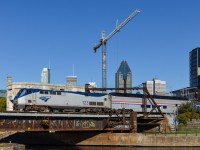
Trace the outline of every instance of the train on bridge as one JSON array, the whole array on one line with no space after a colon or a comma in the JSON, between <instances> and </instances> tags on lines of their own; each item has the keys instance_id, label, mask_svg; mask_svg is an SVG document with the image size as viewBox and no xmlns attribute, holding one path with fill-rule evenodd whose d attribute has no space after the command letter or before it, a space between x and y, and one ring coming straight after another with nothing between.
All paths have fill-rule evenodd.
<instances>
[{"instance_id":1,"label":"train on bridge","mask_svg":"<svg viewBox=\"0 0 200 150\"><path fill-rule=\"evenodd\" d=\"M63 91L57 90L48 90L29 88L22 88L13 99L14 106L14 110L23 111L51 112L90 112L95 113L104 112L104 113L108 112L112 109L119 110L124 109L133 111L138 112L143 112L144 105L143 104L143 99L144 95L142 94L115 93L111 93L107 94L106 93L84 92ZM177 106L181 105L182 103L186 103L188 100L185 98L181 97L167 96L163 96L153 95L154 100L162 111L164 113L177 112ZM149 101L146 104L147 111L151 111L155 107L154 104Z\"/></svg>"}]
</instances>

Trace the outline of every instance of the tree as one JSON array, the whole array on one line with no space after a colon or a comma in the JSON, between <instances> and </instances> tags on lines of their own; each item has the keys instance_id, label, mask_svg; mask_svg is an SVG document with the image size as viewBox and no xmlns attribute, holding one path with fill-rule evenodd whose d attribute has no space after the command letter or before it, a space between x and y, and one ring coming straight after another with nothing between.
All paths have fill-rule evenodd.
<instances>
[{"instance_id":1,"label":"tree","mask_svg":"<svg viewBox=\"0 0 200 150\"><path fill-rule=\"evenodd\" d=\"M184 123L184 124L191 120L192 119L199 119L200 117L200 112L199 114L196 108L195 108L192 102L188 102L186 103L181 105L178 110L178 117L177 117L179 121L179 123Z\"/></svg>"},{"instance_id":2,"label":"tree","mask_svg":"<svg viewBox=\"0 0 200 150\"><path fill-rule=\"evenodd\" d=\"M188 112L192 112L195 111L195 107L194 109L193 103L189 102L183 104L179 107L178 112L180 114Z\"/></svg>"},{"instance_id":3,"label":"tree","mask_svg":"<svg viewBox=\"0 0 200 150\"><path fill-rule=\"evenodd\" d=\"M0 97L0 111L6 111L6 98L2 97Z\"/></svg>"}]
</instances>

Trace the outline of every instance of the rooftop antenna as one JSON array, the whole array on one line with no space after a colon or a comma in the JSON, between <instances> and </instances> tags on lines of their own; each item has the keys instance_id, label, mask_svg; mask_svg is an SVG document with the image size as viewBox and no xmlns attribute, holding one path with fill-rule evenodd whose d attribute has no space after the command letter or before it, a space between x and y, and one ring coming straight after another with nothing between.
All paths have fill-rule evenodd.
<instances>
[{"instance_id":1,"label":"rooftop antenna","mask_svg":"<svg viewBox=\"0 0 200 150\"><path fill-rule=\"evenodd\" d=\"M50 68L50 56L49 58L49 70Z\"/></svg>"},{"instance_id":2,"label":"rooftop antenna","mask_svg":"<svg viewBox=\"0 0 200 150\"><path fill-rule=\"evenodd\" d=\"M173 92L173 87L171 85L170 87L170 95L173 96L172 90Z\"/></svg>"},{"instance_id":3,"label":"rooftop antenna","mask_svg":"<svg viewBox=\"0 0 200 150\"><path fill-rule=\"evenodd\" d=\"M74 63L73 65L73 77L74 75Z\"/></svg>"}]
</instances>

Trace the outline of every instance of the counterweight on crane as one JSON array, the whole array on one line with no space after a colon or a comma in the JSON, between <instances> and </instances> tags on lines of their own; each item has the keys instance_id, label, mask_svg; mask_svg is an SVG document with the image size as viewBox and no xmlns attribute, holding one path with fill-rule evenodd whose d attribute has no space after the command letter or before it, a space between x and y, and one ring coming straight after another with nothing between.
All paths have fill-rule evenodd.
<instances>
[{"instance_id":1,"label":"counterweight on crane","mask_svg":"<svg viewBox=\"0 0 200 150\"><path fill-rule=\"evenodd\" d=\"M120 24L107 36L105 36L105 32L102 32L102 38L100 39L100 43L93 48L94 52L96 52L98 48L102 46L102 88L106 88L106 42L114 35L118 32L119 32L121 28L125 26L128 22L140 12L141 11L137 9L131 13L124 21Z\"/></svg>"}]
</instances>

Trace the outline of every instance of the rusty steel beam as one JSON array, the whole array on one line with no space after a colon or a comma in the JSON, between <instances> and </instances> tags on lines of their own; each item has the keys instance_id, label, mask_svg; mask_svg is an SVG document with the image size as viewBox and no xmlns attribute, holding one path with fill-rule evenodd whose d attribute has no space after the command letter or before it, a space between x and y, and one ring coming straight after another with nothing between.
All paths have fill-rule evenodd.
<instances>
[{"instance_id":1,"label":"rusty steel beam","mask_svg":"<svg viewBox=\"0 0 200 150\"><path fill-rule=\"evenodd\" d=\"M105 120L86 119L71 119L45 118L11 118L7 119L3 118L5 119L0 119L0 129L5 130L9 130L28 131L41 131L52 130L56 131L67 130L86 130L84 129L91 130L103 130L105 125Z\"/></svg>"},{"instance_id":2,"label":"rusty steel beam","mask_svg":"<svg viewBox=\"0 0 200 150\"><path fill-rule=\"evenodd\" d=\"M153 110L157 109L158 112L164 119L165 117L160 108L157 104L153 98L150 94L146 86L146 84L144 84L143 90L148 96L150 103L153 103L155 107L153 108L152 109L149 113L148 112L147 118L149 114L150 115L153 111ZM145 115L145 117L146 117L146 116Z\"/></svg>"},{"instance_id":3,"label":"rusty steel beam","mask_svg":"<svg viewBox=\"0 0 200 150\"><path fill-rule=\"evenodd\" d=\"M75 114L76 117L71 117L74 115L64 117L62 113L60 118L58 113L55 117L54 113L52 116L50 114L45 117L45 115L44 114L40 114L34 115L23 113L13 113L9 115L6 112L4 116L1 112L0 119L0 130L15 131L68 131L100 131L107 131L111 130L122 131L128 131L132 129L132 125L131 127L130 122L131 115L126 113L125 114L125 110L119 113L119 115L113 114L113 116L106 115L108 116L105 117L101 116L100 118L98 114L94 117L95 115L83 115L79 117ZM120 127L123 126L123 128Z\"/></svg>"},{"instance_id":4,"label":"rusty steel beam","mask_svg":"<svg viewBox=\"0 0 200 150\"><path fill-rule=\"evenodd\" d=\"M135 112L131 112L130 115L130 122L131 128L130 132L132 133L136 133L137 131L137 113Z\"/></svg>"}]
</instances>

